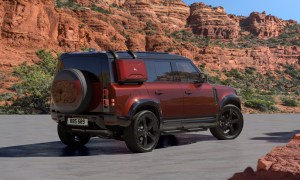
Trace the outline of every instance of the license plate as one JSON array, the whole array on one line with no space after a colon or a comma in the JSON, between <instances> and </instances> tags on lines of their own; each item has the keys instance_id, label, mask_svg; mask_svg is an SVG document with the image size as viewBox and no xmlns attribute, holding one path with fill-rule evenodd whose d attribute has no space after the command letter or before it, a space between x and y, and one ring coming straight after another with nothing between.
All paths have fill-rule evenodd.
<instances>
[{"instance_id":1,"label":"license plate","mask_svg":"<svg viewBox=\"0 0 300 180\"><path fill-rule=\"evenodd\" d=\"M88 126L88 119L80 118L68 118L67 121L68 126L69 125L82 126Z\"/></svg>"}]
</instances>

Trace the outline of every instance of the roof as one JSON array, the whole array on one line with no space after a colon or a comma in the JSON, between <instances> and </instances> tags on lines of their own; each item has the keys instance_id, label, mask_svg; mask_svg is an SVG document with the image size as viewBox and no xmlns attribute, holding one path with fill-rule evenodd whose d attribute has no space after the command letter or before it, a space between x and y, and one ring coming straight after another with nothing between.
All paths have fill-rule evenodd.
<instances>
[{"instance_id":1,"label":"roof","mask_svg":"<svg viewBox=\"0 0 300 180\"><path fill-rule=\"evenodd\" d=\"M161 52L132 52L136 55L137 59L144 59L171 60L189 60L188 58L178 55ZM62 54L61 58L68 56L76 56L80 55L87 56L93 56L98 55L96 56L101 56L104 58L108 58L113 59L114 57L112 52L108 51L89 51L91 52L86 51L84 52L74 52L66 53ZM116 51L115 53L118 57L118 59L133 59L133 57L130 53L129 51Z\"/></svg>"}]
</instances>

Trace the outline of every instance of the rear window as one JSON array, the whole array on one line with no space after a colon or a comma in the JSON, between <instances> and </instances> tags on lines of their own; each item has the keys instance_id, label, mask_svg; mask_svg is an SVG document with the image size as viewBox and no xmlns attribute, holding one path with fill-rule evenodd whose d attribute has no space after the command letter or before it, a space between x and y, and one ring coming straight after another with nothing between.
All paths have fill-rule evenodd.
<instances>
[{"instance_id":1,"label":"rear window","mask_svg":"<svg viewBox=\"0 0 300 180\"><path fill-rule=\"evenodd\" d=\"M64 57L62 60L64 69L75 68L73 69L78 69L83 71L87 71L92 73L98 77L101 73L102 64L101 61L98 57L89 56L89 57L74 56L72 57Z\"/></svg>"}]
</instances>

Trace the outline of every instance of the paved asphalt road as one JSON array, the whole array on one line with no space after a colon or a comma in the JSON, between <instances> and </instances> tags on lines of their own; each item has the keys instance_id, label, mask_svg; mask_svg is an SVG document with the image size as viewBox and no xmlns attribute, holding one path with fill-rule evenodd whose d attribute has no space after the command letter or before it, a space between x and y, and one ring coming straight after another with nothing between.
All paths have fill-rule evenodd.
<instances>
[{"instance_id":1,"label":"paved asphalt road","mask_svg":"<svg viewBox=\"0 0 300 180\"><path fill-rule=\"evenodd\" d=\"M54 179L115 180L135 180L139 179L144 180L152 179L163 180L196 180L209 179L216 180L227 179L237 172L241 172L248 166L255 168L257 159L267 153L275 146L282 145L288 142L291 137L296 133L300 133L300 115L286 114L276 115L245 115L245 121L244 130L238 139L230 141L218 141L210 135L209 131L196 133L183 134L179 134L175 136L178 142L176 146L162 147L150 153L140 154L131 154L127 149L124 143L120 141L99 139L100 138L93 139L86 147L79 150L74 150L66 148L59 140L56 133L56 124L52 121L48 115L42 116L0 116L0 180L17 180ZM162 139L167 146L171 136L167 136Z\"/></svg>"}]
</instances>

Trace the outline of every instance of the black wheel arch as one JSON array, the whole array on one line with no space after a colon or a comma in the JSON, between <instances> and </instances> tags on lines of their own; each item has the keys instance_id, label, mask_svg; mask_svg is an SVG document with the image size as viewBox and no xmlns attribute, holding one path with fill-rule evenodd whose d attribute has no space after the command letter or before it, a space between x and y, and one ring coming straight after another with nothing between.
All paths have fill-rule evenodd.
<instances>
[{"instance_id":1,"label":"black wheel arch","mask_svg":"<svg viewBox=\"0 0 300 180\"><path fill-rule=\"evenodd\" d=\"M132 105L128 113L128 117L131 119L133 119L133 116L137 113L143 110L148 110L152 112L156 115L158 119L160 124L159 126L162 127L162 112L160 106L160 102L158 100L150 99L140 99L136 101L135 101Z\"/></svg>"},{"instance_id":2,"label":"black wheel arch","mask_svg":"<svg viewBox=\"0 0 300 180\"><path fill-rule=\"evenodd\" d=\"M241 101L239 97L235 94L231 94L226 96L221 100L220 106L220 110L226 105L230 104L234 105L240 109L241 110L242 110L241 103Z\"/></svg>"}]
</instances>

